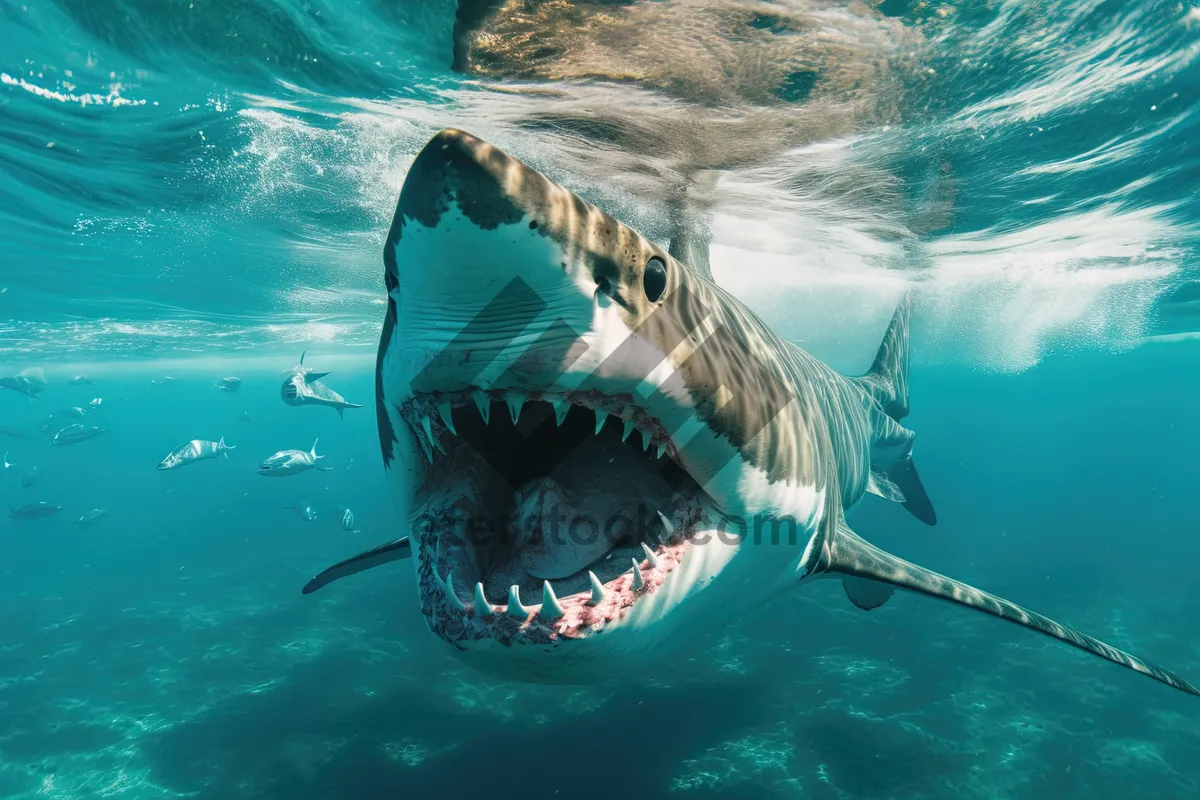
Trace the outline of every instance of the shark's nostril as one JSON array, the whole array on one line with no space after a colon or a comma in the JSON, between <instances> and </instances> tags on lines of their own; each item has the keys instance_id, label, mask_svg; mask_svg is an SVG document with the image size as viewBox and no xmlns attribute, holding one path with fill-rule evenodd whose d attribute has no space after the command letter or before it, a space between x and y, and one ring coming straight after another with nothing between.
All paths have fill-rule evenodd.
<instances>
[{"instance_id":1,"label":"shark's nostril","mask_svg":"<svg viewBox=\"0 0 1200 800\"><path fill-rule=\"evenodd\" d=\"M596 279L597 287L600 292L610 297L612 296L612 288L609 279L605 276L600 276Z\"/></svg>"}]
</instances>

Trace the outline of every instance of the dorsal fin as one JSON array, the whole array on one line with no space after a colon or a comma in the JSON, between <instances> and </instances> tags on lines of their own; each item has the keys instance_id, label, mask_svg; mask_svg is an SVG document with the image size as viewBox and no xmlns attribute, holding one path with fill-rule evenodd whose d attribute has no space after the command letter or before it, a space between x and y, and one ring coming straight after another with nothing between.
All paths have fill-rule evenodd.
<instances>
[{"instance_id":1,"label":"dorsal fin","mask_svg":"<svg viewBox=\"0 0 1200 800\"><path fill-rule=\"evenodd\" d=\"M897 308L881 344L874 362L868 373L858 379L876 399L887 415L897 421L902 419L909 413L909 385L908 376L911 299L907 294Z\"/></svg>"},{"instance_id":2,"label":"dorsal fin","mask_svg":"<svg viewBox=\"0 0 1200 800\"><path fill-rule=\"evenodd\" d=\"M682 197L671 199L668 203L669 226L670 224L668 253L674 258L709 280L713 280L709 257L709 247L711 240L711 234L704 222L688 209Z\"/></svg>"}]
</instances>

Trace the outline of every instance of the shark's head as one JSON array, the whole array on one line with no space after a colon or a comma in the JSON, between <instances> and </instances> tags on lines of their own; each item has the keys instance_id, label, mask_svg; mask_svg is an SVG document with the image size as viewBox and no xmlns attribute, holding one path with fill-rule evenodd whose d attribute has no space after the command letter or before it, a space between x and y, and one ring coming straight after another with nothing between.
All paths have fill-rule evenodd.
<instances>
[{"instance_id":1,"label":"shark's head","mask_svg":"<svg viewBox=\"0 0 1200 800\"><path fill-rule=\"evenodd\" d=\"M747 608L760 605L790 578L822 516L827 463L801 410L812 397L797 397L776 337L736 301L639 234L493 146L460 131L446 130L430 140L410 168L385 247L388 306L377 367L378 423L383 454L399 510L411 523L422 610L432 631L478 668L529 680L575 682L610 676L631 659L641 660ZM780 539L773 547L747 547L750 535Z\"/></svg>"}]
</instances>

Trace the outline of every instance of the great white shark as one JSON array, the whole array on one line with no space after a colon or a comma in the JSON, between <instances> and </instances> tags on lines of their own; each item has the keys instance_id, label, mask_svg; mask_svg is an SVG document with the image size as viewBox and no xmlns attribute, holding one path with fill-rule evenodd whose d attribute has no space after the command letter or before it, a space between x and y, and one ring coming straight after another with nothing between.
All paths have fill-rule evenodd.
<instances>
[{"instance_id":1,"label":"great white shark","mask_svg":"<svg viewBox=\"0 0 1200 800\"><path fill-rule=\"evenodd\" d=\"M912 460L914 433L900 423L909 411L909 301L898 307L871 368L863 377L844 377L773 331L706 273L673 257L690 249L682 242L665 249L495 147L460 130L443 130L423 148L407 174L384 249L387 309L376 361L377 422L384 465L406 535L332 567L305 586L306 594L340 577L408 557L416 569L422 614L432 632L475 668L515 680L572 683L606 679L673 651L700 632L741 620L821 579L838 579L859 608L879 607L897 587L999 617L1195 695L1200 692L1183 678L995 595L900 559L867 542L850 528L845 515L869 492L897 502L930 525L937 519Z\"/></svg>"}]
</instances>

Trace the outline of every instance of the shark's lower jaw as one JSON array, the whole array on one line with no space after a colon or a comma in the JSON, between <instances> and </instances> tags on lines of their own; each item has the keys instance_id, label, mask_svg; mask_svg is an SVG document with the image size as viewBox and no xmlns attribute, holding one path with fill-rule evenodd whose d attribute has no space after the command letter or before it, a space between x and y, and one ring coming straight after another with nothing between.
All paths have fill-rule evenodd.
<instances>
[{"instance_id":1,"label":"shark's lower jaw","mask_svg":"<svg viewBox=\"0 0 1200 800\"><path fill-rule=\"evenodd\" d=\"M601 637L636 617L640 625L659 620L690 591L681 585L663 592L670 582L689 580L676 572L712 510L702 490L675 461L674 446L658 421L629 399L588 393L533 394L521 391L469 388L457 391L416 394L399 408L426 458L412 507L422 610L432 631L462 651L474 645L556 645Z\"/></svg>"}]
</instances>

